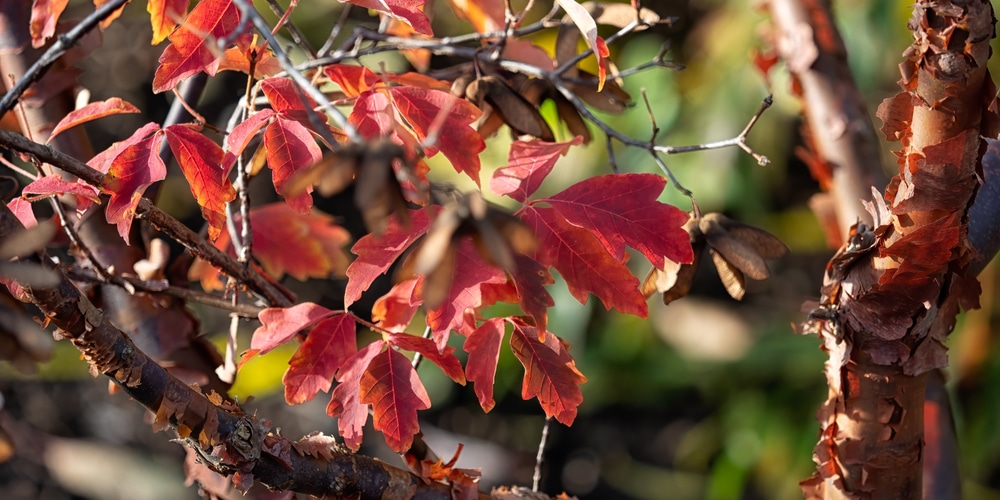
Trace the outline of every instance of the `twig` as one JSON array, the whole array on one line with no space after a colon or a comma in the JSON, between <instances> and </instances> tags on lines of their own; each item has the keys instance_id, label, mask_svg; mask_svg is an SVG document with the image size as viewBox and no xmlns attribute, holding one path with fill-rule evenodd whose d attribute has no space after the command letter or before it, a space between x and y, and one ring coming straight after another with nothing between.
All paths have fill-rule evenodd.
<instances>
[{"instance_id":1,"label":"twig","mask_svg":"<svg viewBox=\"0 0 1000 500\"><path fill-rule=\"evenodd\" d=\"M319 57L325 57L331 49L336 39L340 34L350 16L352 4L348 3L344 3L338 21L331 30L324 44L316 54Z\"/></svg>"},{"instance_id":2,"label":"twig","mask_svg":"<svg viewBox=\"0 0 1000 500\"><path fill-rule=\"evenodd\" d=\"M276 0L267 0L267 4L271 9L273 13L281 18L275 27L275 31L283 27L287 29L292 39L298 47L302 48L312 56L315 57L316 53L306 38L302 33L291 21L289 16L291 12L298 4L298 0L291 0L288 8L283 12L281 7Z\"/></svg>"},{"instance_id":3,"label":"twig","mask_svg":"<svg viewBox=\"0 0 1000 500\"><path fill-rule=\"evenodd\" d=\"M253 5L245 0L234 0L237 6L244 15L251 19L257 30L265 37L281 66L298 86L304 92L320 105L335 120L338 127L353 141L358 141L360 138L354 126L350 124L342 112L331 105L328 99L303 76L292 63L285 52L279 45L271 33L265 21L255 9ZM317 131L332 145L338 144L325 127L317 127Z\"/></svg>"},{"instance_id":4,"label":"twig","mask_svg":"<svg viewBox=\"0 0 1000 500\"><path fill-rule=\"evenodd\" d=\"M180 287L172 285L162 286L158 284L151 284L137 277L115 275L112 280L107 280L88 270L74 266L63 269L68 277L75 281L85 281L99 283L108 283L123 287L131 293L139 292L168 295L187 301L194 302L230 312L244 318L256 318L264 308L259 306L245 303L234 305L224 297L203 292L184 287ZM128 287L123 285L128 283Z\"/></svg>"},{"instance_id":5,"label":"twig","mask_svg":"<svg viewBox=\"0 0 1000 500\"><path fill-rule=\"evenodd\" d=\"M420 352L416 352L412 361L412 365L414 370L418 369L422 361L423 356ZM427 325L423 333L422 338L429 339L431 336L432 331L430 325Z\"/></svg>"},{"instance_id":6,"label":"twig","mask_svg":"<svg viewBox=\"0 0 1000 500\"><path fill-rule=\"evenodd\" d=\"M292 304L291 297L252 268L246 268L174 218L158 208L147 198L143 198L139 201L136 211L136 217L146 219L197 255L220 269L226 274L234 277L272 305L278 307L286 307ZM105 176L77 159L48 147L33 142L19 134L0 130L0 146L35 156L44 163L48 163L82 179L83 181L95 186L101 186Z\"/></svg>"},{"instance_id":7,"label":"twig","mask_svg":"<svg viewBox=\"0 0 1000 500\"><path fill-rule=\"evenodd\" d=\"M0 117L10 111L30 85L39 80L60 57L77 43L80 38L93 29L103 20L129 0L112 0L103 5L66 33L58 36L56 41L24 74L20 79L0 100Z\"/></svg>"},{"instance_id":8,"label":"twig","mask_svg":"<svg viewBox=\"0 0 1000 500\"><path fill-rule=\"evenodd\" d=\"M552 419L551 417L550 417L545 419L545 420L536 456L536 462L533 475L532 488L532 492L538 492L539 485L541 478L541 469L544 458L544 452Z\"/></svg>"}]
</instances>

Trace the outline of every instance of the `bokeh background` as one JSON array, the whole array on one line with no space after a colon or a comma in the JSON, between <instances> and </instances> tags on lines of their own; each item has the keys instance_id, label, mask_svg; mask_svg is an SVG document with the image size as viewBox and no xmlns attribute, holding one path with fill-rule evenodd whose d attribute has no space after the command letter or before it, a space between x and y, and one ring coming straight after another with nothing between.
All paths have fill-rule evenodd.
<instances>
[{"instance_id":1,"label":"bokeh background","mask_svg":"<svg viewBox=\"0 0 1000 500\"><path fill-rule=\"evenodd\" d=\"M791 324L802 320L801 303L817 298L823 269L832 252L806 202L819 189L797 157L799 110L783 65L771 71L771 89L751 61L768 18L763 3L743 0L649 1L647 6L677 22L635 35L612 47L613 57L622 69L645 63L669 42L671 59L686 70L653 69L627 78L625 87L639 103L644 88L661 132L657 143L679 146L735 137L770 91L776 102L750 134L750 146L772 160L765 168L736 148L671 156L665 160L678 179L695 194L704 211L717 211L776 233L790 247L792 255L771 263L772 279L751 283L742 303L730 299L712 269L700 269L691 296L666 307L651 298L649 321L606 312L596 299L583 306L570 296L561 280L549 288L558 304L551 311L550 329L573 345L572 353L589 382L582 387L585 400L573 428L554 423L548 435L541 490L554 494L565 491L582 499L799 499L797 483L812 472L811 454L818 427L812 416L826 392L817 338L794 335ZM104 379L93 379L71 345L57 345L55 358L29 377L0 364L1 425L34 443L0 466L0 496L6 498L197 499L197 488L183 485L182 449L165 434L153 434L142 409L122 395L109 396ZM509 352L502 352L497 378L495 410L484 415L470 387L457 387L428 363L420 370L435 405L420 416L426 440L439 454L450 457L459 442L466 445L458 466L483 469L483 484L530 484L544 417L536 402L520 400L521 367ZM950 343L952 361L948 376L955 407L966 499L1000 499L1000 395L990 388L1000 384L1000 345L994 337L997 271L993 265L983 272L983 309L963 315ZM104 35L104 46L82 63L81 82L96 100L120 95L146 112L106 119L87 127L98 150L147 122L162 120L172 97L148 93L161 46L151 47L145 2L133 2ZM846 43L855 77L873 112L879 102L896 92L897 61L910 40L908 0L849 0L836 3L837 21ZM286 346L248 364L232 391L248 408L272 419L287 437L319 430L335 435L336 423L324 415L325 397L295 408L285 406L279 381L295 346ZM587 176L610 172L600 135L588 148L574 148L543 185L542 192L554 193ZM341 14L339 2L302 1L291 19L317 47ZM224 74L212 80L199 111L223 121L244 87L240 75ZM159 204L181 218L199 224L198 211L181 177L174 175L160 192ZM620 131L639 138L649 138L652 124L641 104L620 116L599 115ZM659 172L643 150L618 148L614 154L623 172ZM503 130L483 155L484 179L505 163L509 138ZM470 26L454 18L444 1L436 1L434 31L442 35L467 32ZM216 311L197 307L204 333L221 345L229 321ZM306 300L337 300L338 283L290 283ZM369 424L364 452L400 465ZM389 53L362 62L398 72L408 69L404 58ZM437 179L473 187L442 163L432 162ZM690 202L669 186L662 199L687 210ZM89 2L72 2L66 20L92 11ZM533 39L542 47L552 47L555 33L541 33ZM241 342L245 349L255 324L247 322ZM634 271L643 277L649 266L636 257ZM350 24L372 20L356 8ZM534 12L548 10L541 1Z\"/></svg>"}]
</instances>

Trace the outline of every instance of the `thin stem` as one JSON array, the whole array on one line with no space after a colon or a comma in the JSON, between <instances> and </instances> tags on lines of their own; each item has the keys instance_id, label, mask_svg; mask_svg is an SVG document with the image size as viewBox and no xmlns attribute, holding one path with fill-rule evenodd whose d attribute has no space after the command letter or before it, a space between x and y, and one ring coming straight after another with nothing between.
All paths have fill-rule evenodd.
<instances>
[{"instance_id":1,"label":"thin stem","mask_svg":"<svg viewBox=\"0 0 1000 500\"><path fill-rule=\"evenodd\" d=\"M267 4L271 9L273 13L283 19L283 23L279 22L275 27L276 30L283 26L287 29L292 39L297 46L308 52L311 56L315 57L316 53L306 38L302 33L291 21L289 17L290 13L298 5L298 0L292 0L289 5L288 9L283 12L281 7L276 0L267 0Z\"/></svg>"},{"instance_id":2,"label":"thin stem","mask_svg":"<svg viewBox=\"0 0 1000 500\"><path fill-rule=\"evenodd\" d=\"M534 470L532 485L532 492L538 492L540 480L541 480L541 470L544 459L544 452L552 419L551 416L545 420L536 456L536 462Z\"/></svg>"},{"instance_id":3,"label":"thin stem","mask_svg":"<svg viewBox=\"0 0 1000 500\"><path fill-rule=\"evenodd\" d=\"M326 56L333 47L335 40L340 34L350 16L352 4L348 3L344 3L337 23L334 26L323 45L316 54L318 58Z\"/></svg>"},{"instance_id":4,"label":"thin stem","mask_svg":"<svg viewBox=\"0 0 1000 500\"><path fill-rule=\"evenodd\" d=\"M424 357L420 352L416 352L412 361L412 365L415 371L419 367ZM431 337L432 331L430 325L427 325L422 335L422 338L428 339Z\"/></svg>"}]
</instances>

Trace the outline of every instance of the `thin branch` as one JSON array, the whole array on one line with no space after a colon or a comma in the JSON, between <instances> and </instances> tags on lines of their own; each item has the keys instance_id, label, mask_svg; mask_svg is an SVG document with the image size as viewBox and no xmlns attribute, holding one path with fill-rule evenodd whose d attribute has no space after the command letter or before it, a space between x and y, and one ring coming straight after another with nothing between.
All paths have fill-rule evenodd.
<instances>
[{"instance_id":1,"label":"thin branch","mask_svg":"<svg viewBox=\"0 0 1000 500\"><path fill-rule=\"evenodd\" d=\"M341 13L337 23L333 27L324 44L316 54L319 57L325 57L331 49L336 39L340 34L350 16L352 4L348 3L343 3Z\"/></svg>"},{"instance_id":2,"label":"thin branch","mask_svg":"<svg viewBox=\"0 0 1000 500\"><path fill-rule=\"evenodd\" d=\"M291 297L262 275L251 268L246 268L193 231L157 207L147 198L143 198L139 201L136 211L136 217L146 219L197 255L247 286L271 305L278 307L286 307L292 304ZM48 163L73 175L94 186L101 186L105 176L77 159L43 145L31 141L19 134L0 130L0 146L35 156L44 163Z\"/></svg>"},{"instance_id":3,"label":"thin branch","mask_svg":"<svg viewBox=\"0 0 1000 500\"><path fill-rule=\"evenodd\" d=\"M538 492L541 476L541 470L544 459L544 452L552 419L551 417L545 419L545 422L543 428L536 455L536 463L534 469L532 485L532 492Z\"/></svg>"},{"instance_id":4,"label":"thin branch","mask_svg":"<svg viewBox=\"0 0 1000 500\"><path fill-rule=\"evenodd\" d=\"M0 100L0 117L10 111L30 85L39 80L62 55L74 46L82 37L93 29L103 20L127 2L129 0L111 0L96 10L68 32L57 37L57 41L28 69L20 79Z\"/></svg>"},{"instance_id":5,"label":"thin branch","mask_svg":"<svg viewBox=\"0 0 1000 500\"><path fill-rule=\"evenodd\" d=\"M419 352L416 352L412 361L412 365L414 370L418 369L423 359L423 355ZM427 324L421 338L428 339L431 337L432 331L431 326Z\"/></svg>"},{"instance_id":6,"label":"thin branch","mask_svg":"<svg viewBox=\"0 0 1000 500\"><path fill-rule=\"evenodd\" d=\"M267 3L273 13L283 19L283 23L279 22L275 27L276 30L282 27L286 28L295 44L307 52L315 58L316 53L306 38L298 28L293 24L288 16L291 12L298 4L298 0L291 0L288 8L283 12L281 7L276 0L267 0Z\"/></svg>"}]
</instances>

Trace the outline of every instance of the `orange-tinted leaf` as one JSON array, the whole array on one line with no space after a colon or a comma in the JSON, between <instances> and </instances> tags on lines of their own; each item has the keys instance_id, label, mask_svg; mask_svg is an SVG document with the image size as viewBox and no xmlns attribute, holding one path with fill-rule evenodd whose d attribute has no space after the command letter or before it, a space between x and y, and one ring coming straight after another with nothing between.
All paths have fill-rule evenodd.
<instances>
[{"instance_id":1,"label":"orange-tinted leaf","mask_svg":"<svg viewBox=\"0 0 1000 500\"><path fill-rule=\"evenodd\" d=\"M539 250L534 257L543 264L555 267L566 281L571 294L582 303L586 303L588 291L599 297L607 309L614 308L626 313L645 318L648 312L645 299L638 290L639 282L622 262L612 257L591 231L571 224L552 208L542 208L534 206L526 206L522 214L522 220L533 230L539 241Z\"/></svg>"},{"instance_id":2,"label":"orange-tinted leaf","mask_svg":"<svg viewBox=\"0 0 1000 500\"><path fill-rule=\"evenodd\" d=\"M128 237L135 210L146 188L152 184L165 178L166 168L158 153L159 142L161 138L158 132L127 147L111 161L110 167L100 188L111 196L105 212L108 223L117 225L120 236L128 243Z\"/></svg>"},{"instance_id":3,"label":"orange-tinted leaf","mask_svg":"<svg viewBox=\"0 0 1000 500\"><path fill-rule=\"evenodd\" d=\"M125 113L138 113L141 111L133 105L119 98L115 97L104 101L91 103L66 115L53 129L46 142L50 143L54 137L66 130L75 126L106 116Z\"/></svg>"},{"instance_id":4,"label":"orange-tinted leaf","mask_svg":"<svg viewBox=\"0 0 1000 500\"><path fill-rule=\"evenodd\" d=\"M201 71L214 75L218 68L219 58L223 53L214 46L217 40L224 39L235 31L240 23L240 11L231 0L206 0L198 3L181 26L169 36L170 42L159 59L160 64L155 73L153 83L154 92L159 93L172 89L183 79Z\"/></svg>"},{"instance_id":5,"label":"orange-tinted leaf","mask_svg":"<svg viewBox=\"0 0 1000 500\"><path fill-rule=\"evenodd\" d=\"M138 129L128 139L114 143L106 150L95 155L91 160L87 162L87 165L94 169L107 174L112 162L122 151L144 139L152 133L160 129L158 124L150 122Z\"/></svg>"},{"instance_id":6,"label":"orange-tinted leaf","mask_svg":"<svg viewBox=\"0 0 1000 500\"><path fill-rule=\"evenodd\" d=\"M30 32L32 40L32 46L38 48L44 45L55 33L56 26L61 15L68 4L68 0L33 0L30 23Z\"/></svg>"},{"instance_id":7,"label":"orange-tinted leaf","mask_svg":"<svg viewBox=\"0 0 1000 500\"><path fill-rule=\"evenodd\" d=\"M597 24L589 12L580 4L575 0L555 0L561 6L576 25L585 38L588 45L593 51L598 63L599 71L598 92L600 92L603 88L606 77L606 59L610 54L609 50L604 40L597 33Z\"/></svg>"},{"instance_id":8,"label":"orange-tinted leaf","mask_svg":"<svg viewBox=\"0 0 1000 500\"><path fill-rule=\"evenodd\" d=\"M349 307L360 298L363 292L368 289L374 280L386 272L402 253L406 251L414 241L425 233L430 226L429 207L411 212L409 227L403 227L395 217L391 218L385 233L380 238L370 234L358 240L351 250L357 257L347 269L348 283L345 290L345 307Z\"/></svg>"},{"instance_id":9,"label":"orange-tinted leaf","mask_svg":"<svg viewBox=\"0 0 1000 500\"><path fill-rule=\"evenodd\" d=\"M257 315L262 325L255 330L251 342L251 349L257 350L261 354L265 354L271 350L289 341L300 331L322 320L338 314L326 308L313 303L305 302L286 308L266 308Z\"/></svg>"},{"instance_id":10,"label":"orange-tinted leaf","mask_svg":"<svg viewBox=\"0 0 1000 500\"><path fill-rule=\"evenodd\" d=\"M525 374L522 386L522 398L526 400L536 396L547 417L552 417L567 426L571 426L577 414L577 409L584 399L578 385L587 382L587 378L576 368L574 361L561 341L549 332L544 332L544 342L539 342L539 333L535 328L515 319L513 322L514 328L510 341L511 350L525 368Z\"/></svg>"},{"instance_id":11,"label":"orange-tinted leaf","mask_svg":"<svg viewBox=\"0 0 1000 500\"><path fill-rule=\"evenodd\" d=\"M417 411L430 408L431 402L424 387L410 361L404 355L393 349L388 349L373 358L360 380L360 402L366 404L371 404L374 411L373 420L375 428L382 432L389 447L397 453L402 453L409 449L415 435L419 430Z\"/></svg>"},{"instance_id":12,"label":"orange-tinted leaf","mask_svg":"<svg viewBox=\"0 0 1000 500\"><path fill-rule=\"evenodd\" d=\"M566 154L570 146L582 144L583 137L577 136L572 140L560 143L545 142L540 140L524 141L515 141L511 145L508 157L508 165L495 171L490 183L490 188L499 195L506 195L523 203L535 192L552 169L559 157Z\"/></svg>"},{"instance_id":13,"label":"orange-tinted leaf","mask_svg":"<svg viewBox=\"0 0 1000 500\"><path fill-rule=\"evenodd\" d=\"M364 66L341 64L334 64L324 68L324 72L332 81L338 85L347 98L352 98L357 97L374 87L382 81L379 76Z\"/></svg>"},{"instance_id":14,"label":"orange-tinted leaf","mask_svg":"<svg viewBox=\"0 0 1000 500\"><path fill-rule=\"evenodd\" d=\"M148 0L147 7L147 12L149 13L152 27L152 45L156 45L163 41L170 34L187 12L189 0Z\"/></svg>"},{"instance_id":15,"label":"orange-tinted leaf","mask_svg":"<svg viewBox=\"0 0 1000 500\"><path fill-rule=\"evenodd\" d=\"M504 29L505 17L505 9L503 0L448 0L448 1L456 15L460 18L469 21L477 32L481 33L494 32ZM514 41L514 39L508 39L508 43Z\"/></svg>"},{"instance_id":16,"label":"orange-tinted leaf","mask_svg":"<svg viewBox=\"0 0 1000 500\"><path fill-rule=\"evenodd\" d=\"M281 194L283 184L297 172L318 162L321 158L321 151L309 131L299 122L279 116L268 126L264 133L264 139L267 156L268 164L272 171L272 179L276 190ZM307 186L304 193L285 200L289 205L303 213L307 213L312 205L312 186Z\"/></svg>"},{"instance_id":17,"label":"orange-tinted leaf","mask_svg":"<svg viewBox=\"0 0 1000 500\"><path fill-rule=\"evenodd\" d=\"M208 231L209 239L213 241L217 239L223 230L226 220L225 205L235 199L236 193L221 165L223 151L216 143L188 126L182 125L173 125L164 130L171 151L177 160L186 179L202 211L203 216L209 223Z\"/></svg>"},{"instance_id":18,"label":"orange-tinted leaf","mask_svg":"<svg viewBox=\"0 0 1000 500\"><path fill-rule=\"evenodd\" d=\"M103 30L107 28L110 24L120 16L127 3L123 4L116 9L112 12L99 23L99 27ZM95 8L99 8L108 3L112 0L93 0Z\"/></svg>"},{"instance_id":19,"label":"orange-tinted leaf","mask_svg":"<svg viewBox=\"0 0 1000 500\"><path fill-rule=\"evenodd\" d=\"M277 113L285 113L291 111L304 111L312 109L316 107L316 103L298 87L291 79L283 77L269 78L260 82L261 89L264 93L272 107Z\"/></svg>"},{"instance_id":20,"label":"orange-tinted leaf","mask_svg":"<svg viewBox=\"0 0 1000 500\"><path fill-rule=\"evenodd\" d=\"M386 344L383 340L378 340L364 347L344 362L337 374L338 385L334 389L326 411L329 416L338 418L338 429L346 445L356 452L360 448L363 435L363 428L368 416L367 404L362 404L360 390L362 378L372 361Z\"/></svg>"},{"instance_id":21,"label":"orange-tinted leaf","mask_svg":"<svg viewBox=\"0 0 1000 500\"><path fill-rule=\"evenodd\" d=\"M419 353L439 367L448 376L457 383L465 385L466 379L460 363L454 354L455 349L449 345L439 351L438 346L431 340L403 333L391 333L385 338L390 344L401 349Z\"/></svg>"},{"instance_id":22,"label":"orange-tinted leaf","mask_svg":"<svg viewBox=\"0 0 1000 500\"><path fill-rule=\"evenodd\" d=\"M404 331L411 321L419 306L419 303L412 303L411 298L418 278L413 278L398 283L385 295L376 300L372 308L372 321L381 328L387 331L399 333Z\"/></svg>"},{"instance_id":23,"label":"orange-tinted leaf","mask_svg":"<svg viewBox=\"0 0 1000 500\"><path fill-rule=\"evenodd\" d=\"M426 0L339 0L342 4L346 1L364 8L376 11L404 22L413 27L416 32L426 35L434 35L429 20L420 8L425 4Z\"/></svg>"},{"instance_id":24,"label":"orange-tinted leaf","mask_svg":"<svg viewBox=\"0 0 1000 500\"><path fill-rule=\"evenodd\" d=\"M496 369L499 361L500 347L504 336L505 318L490 318L466 338L463 348L469 355L466 365L466 374L469 381L473 382L476 394L481 406L485 412L489 412L495 405L493 394Z\"/></svg>"},{"instance_id":25,"label":"orange-tinted leaf","mask_svg":"<svg viewBox=\"0 0 1000 500\"><path fill-rule=\"evenodd\" d=\"M224 71L228 70L241 72L245 74L249 74L252 59L254 70L253 77L258 80L270 77L282 71L279 61L272 54L270 48L264 48L263 44L253 45L253 37L248 34L244 34L236 39L236 46L226 49L218 65L217 71Z\"/></svg>"},{"instance_id":26,"label":"orange-tinted leaf","mask_svg":"<svg viewBox=\"0 0 1000 500\"><path fill-rule=\"evenodd\" d=\"M349 242L350 237L346 230L335 224L331 216L315 210L307 214L301 214L284 203L278 202L254 208L250 211L251 226L253 237L253 255L273 279L280 279L286 273L300 280L311 278L325 279L333 275L342 275L346 270L348 259L343 247ZM219 271L204 261L197 260L188 273L189 279L199 279L204 290L218 290L224 288L219 276ZM231 242L229 232L222 232L214 245L221 250L229 249Z\"/></svg>"},{"instance_id":27,"label":"orange-tinted leaf","mask_svg":"<svg viewBox=\"0 0 1000 500\"><path fill-rule=\"evenodd\" d=\"M235 163L238 156L243 152L257 132L267 124L270 119L277 114L271 109L263 109L248 118L236 126L228 135L225 141L227 149L223 161L223 166L227 174Z\"/></svg>"},{"instance_id":28,"label":"orange-tinted leaf","mask_svg":"<svg viewBox=\"0 0 1000 500\"><path fill-rule=\"evenodd\" d=\"M479 185L479 174L480 166L479 153L485 149L485 143L477 131L470 126L481 116L481 111L466 100L458 98L444 91L409 86L407 87L394 87L390 91L400 113L414 132L420 141L424 141L431 132L432 125L441 113L445 113L445 118L441 124L441 133L434 148L427 148L427 155L432 156L439 150L449 159L457 172L465 173Z\"/></svg>"},{"instance_id":29,"label":"orange-tinted leaf","mask_svg":"<svg viewBox=\"0 0 1000 500\"><path fill-rule=\"evenodd\" d=\"M467 237L452 243L455 247L455 267L452 282L447 296L440 306L427 311L427 323L432 329L434 338L439 348L443 349L447 342L450 330L469 332L475 325L466 324L465 311L478 309L483 304L481 286L486 283L499 284L506 282L506 275L501 269L484 263Z\"/></svg>"},{"instance_id":30,"label":"orange-tinted leaf","mask_svg":"<svg viewBox=\"0 0 1000 500\"><path fill-rule=\"evenodd\" d=\"M659 269L663 269L665 258L682 263L690 263L693 257L689 234L681 228L687 222L689 215L675 207L656 201L666 183L665 177L654 174L611 174L590 178L576 184L556 195L544 200L570 223L590 231L617 260L624 258L626 244L640 251Z\"/></svg>"},{"instance_id":31,"label":"orange-tinted leaf","mask_svg":"<svg viewBox=\"0 0 1000 500\"><path fill-rule=\"evenodd\" d=\"M310 400L320 391L329 392L334 376L347 359L356 353L356 324L353 318L346 314L338 315L322 320L311 330L303 343L289 361L289 367L282 379L285 389L285 400L290 405L301 404Z\"/></svg>"},{"instance_id":32,"label":"orange-tinted leaf","mask_svg":"<svg viewBox=\"0 0 1000 500\"><path fill-rule=\"evenodd\" d=\"M431 51L427 49L404 49L399 51L417 71L426 71L430 68ZM395 19L391 19L386 27L385 32L391 35L404 38L428 38L416 32L409 24ZM420 11L424 11L422 6Z\"/></svg>"},{"instance_id":33,"label":"orange-tinted leaf","mask_svg":"<svg viewBox=\"0 0 1000 500\"><path fill-rule=\"evenodd\" d=\"M93 203L100 203L99 198L100 193L99 189L78 179L72 182L66 181L57 175L49 175L44 177L40 177L23 188L22 194L51 195L60 196L66 194L72 194L77 198L77 211L84 211Z\"/></svg>"}]
</instances>

